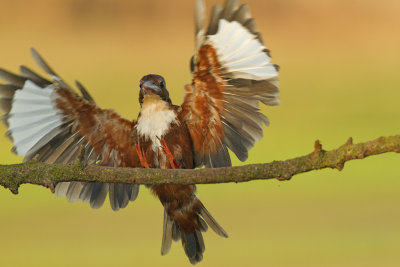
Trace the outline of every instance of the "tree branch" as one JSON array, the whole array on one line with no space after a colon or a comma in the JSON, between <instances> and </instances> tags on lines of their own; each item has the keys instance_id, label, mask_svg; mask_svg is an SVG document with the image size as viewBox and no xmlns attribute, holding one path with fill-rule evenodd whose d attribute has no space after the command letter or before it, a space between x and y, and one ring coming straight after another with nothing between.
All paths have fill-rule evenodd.
<instances>
[{"instance_id":1,"label":"tree branch","mask_svg":"<svg viewBox=\"0 0 400 267\"><path fill-rule=\"evenodd\" d=\"M117 168L97 166L83 166L79 160L75 163L66 165L56 164L47 164L33 160L23 164L7 165L0 165L0 185L9 189L16 194L20 185L26 183L41 185L52 188L55 183L65 181L128 183L141 184L202 184L236 182L245 182L253 180L276 178L280 180L289 180L293 175L325 168L343 169L345 162L356 159L362 159L369 156L390 152L400 153L400 135L384 137L354 145L351 138L343 145L336 149L328 151L323 150L319 141L315 141L314 151L307 155L283 161L274 161L270 163L245 165L246 166L209 169L199 169L195 170L187 169L169 169Z\"/></svg>"}]
</instances>

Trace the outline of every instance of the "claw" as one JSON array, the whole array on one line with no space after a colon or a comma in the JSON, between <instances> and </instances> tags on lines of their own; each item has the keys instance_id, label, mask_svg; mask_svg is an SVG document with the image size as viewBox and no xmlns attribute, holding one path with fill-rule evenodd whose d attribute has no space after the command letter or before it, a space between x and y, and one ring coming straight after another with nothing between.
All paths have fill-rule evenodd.
<instances>
[{"instance_id":1,"label":"claw","mask_svg":"<svg viewBox=\"0 0 400 267\"><path fill-rule=\"evenodd\" d=\"M140 146L140 145L139 143L136 147L136 151L138 155L140 162L142 166L142 167L147 168L149 168L149 166L146 159L145 155Z\"/></svg>"},{"instance_id":2,"label":"claw","mask_svg":"<svg viewBox=\"0 0 400 267\"><path fill-rule=\"evenodd\" d=\"M167 157L168 160L170 164L172 169L180 168L179 164L175 161L174 157L168 147L165 140L163 139L164 140L160 140L160 142L163 148L164 152Z\"/></svg>"}]
</instances>

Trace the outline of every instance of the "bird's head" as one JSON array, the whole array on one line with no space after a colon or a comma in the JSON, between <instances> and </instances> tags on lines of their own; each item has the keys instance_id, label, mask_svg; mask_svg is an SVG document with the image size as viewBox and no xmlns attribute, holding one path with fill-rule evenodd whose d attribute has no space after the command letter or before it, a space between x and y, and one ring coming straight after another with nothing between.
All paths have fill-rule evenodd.
<instances>
[{"instance_id":1,"label":"bird's head","mask_svg":"<svg viewBox=\"0 0 400 267\"><path fill-rule=\"evenodd\" d=\"M164 78L162 76L154 74L150 74L145 76L140 80L140 84L139 101L141 105L142 105L144 97L147 95L158 95L162 100L166 102L171 103L171 102Z\"/></svg>"}]
</instances>

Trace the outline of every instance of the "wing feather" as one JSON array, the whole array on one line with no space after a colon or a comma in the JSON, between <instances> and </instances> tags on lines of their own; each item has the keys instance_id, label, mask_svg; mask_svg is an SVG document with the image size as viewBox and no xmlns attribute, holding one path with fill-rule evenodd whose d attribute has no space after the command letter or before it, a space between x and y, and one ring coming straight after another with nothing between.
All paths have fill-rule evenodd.
<instances>
[{"instance_id":1,"label":"wing feather","mask_svg":"<svg viewBox=\"0 0 400 267\"><path fill-rule=\"evenodd\" d=\"M50 81L44 78L37 74L27 67L25 66L21 66L20 69L21 74L28 79L32 81L36 84L42 87L45 87L50 85L51 83Z\"/></svg>"},{"instance_id":2,"label":"wing feather","mask_svg":"<svg viewBox=\"0 0 400 267\"><path fill-rule=\"evenodd\" d=\"M214 5L212 11L209 24L206 35L212 35L216 33L218 29L218 22L221 16L223 9L222 7L218 5Z\"/></svg>"},{"instance_id":3,"label":"wing feather","mask_svg":"<svg viewBox=\"0 0 400 267\"><path fill-rule=\"evenodd\" d=\"M193 142L197 167L203 165L210 167L230 166L231 163L227 148L233 151L242 162L248 158L248 152L263 135L263 125L269 125L269 119L260 112L259 102L270 106L279 104L279 97L278 66L272 63L269 51L264 44L247 5L238 6L238 0L227 0L223 8L217 6L213 7L206 33L203 37L197 36L199 32L195 31L197 40L204 40L200 45L196 45L197 51L192 60L192 83L185 86L186 95L182 107L183 116L188 126ZM198 10L197 17L201 17L202 10Z\"/></svg>"},{"instance_id":4,"label":"wing feather","mask_svg":"<svg viewBox=\"0 0 400 267\"><path fill-rule=\"evenodd\" d=\"M121 118L116 112L99 108L87 90L79 82L75 82L81 94L76 93L45 61L36 50L32 48L32 55L42 69L51 76L51 81L44 78L25 66L20 67L21 75L14 74L0 68L0 78L8 84L0 84L0 103L1 111L5 114L0 118L8 128L7 134L14 143L13 151L19 155L25 156L24 161L35 159L43 162L65 164L75 161L83 148L85 153L83 159L86 164L96 164L110 166L139 167L140 163L135 148L135 123ZM138 185L69 182L57 184L55 192L57 196L64 196L70 201L74 202L80 200L90 203L93 208L100 208L109 192L111 205L114 210L126 207L129 201L135 200L138 193Z\"/></svg>"},{"instance_id":5,"label":"wing feather","mask_svg":"<svg viewBox=\"0 0 400 267\"><path fill-rule=\"evenodd\" d=\"M238 7L238 0L228 0L230 1L226 1L225 4L223 11L221 15L221 19L224 19L230 21L232 18L234 14Z\"/></svg>"}]
</instances>

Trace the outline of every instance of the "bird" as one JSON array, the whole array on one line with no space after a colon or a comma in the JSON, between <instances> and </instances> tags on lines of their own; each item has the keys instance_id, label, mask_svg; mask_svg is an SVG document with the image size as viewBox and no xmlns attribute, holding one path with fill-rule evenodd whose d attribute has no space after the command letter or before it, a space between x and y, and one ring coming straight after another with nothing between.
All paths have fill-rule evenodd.
<instances>
[{"instance_id":1,"label":"bird","mask_svg":"<svg viewBox=\"0 0 400 267\"><path fill-rule=\"evenodd\" d=\"M191 82L184 86L185 96L182 105L174 105L170 99L166 81L160 74L145 74L139 84L139 99L140 111L136 120L127 120L111 109L101 109L81 82L75 81L76 90L59 76L35 49L31 49L33 58L49 77L43 77L24 65L20 66L20 75L0 68L0 78L5 82L0 85L0 107L3 114L0 119L9 128L5 135L14 143L13 152L24 157L24 162L34 159L40 162L66 164L73 162L79 157L87 165L142 168L182 169L227 167L232 165L229 150L241 161L248 159L248 152L263 135L263 125L269 126L269 120L260 110L260 104L274 106L279 104L279 66L271 62L271 57L247 5L234 0L226 0L224 6L214 5L206 26L205 7L203 0L195 0L195 53L190 59ZM173 241L181 241L190 263L195 264L202 260L205 247L202 234L209 227L222 238L229 236L196 196L196 185L182 185L164 184L146 186L158 197L164 209L164 216L161 255L168 254ZM140 185L117 183L76 182L60 182L55 185L54 195L64 197L71 202L81 201L90 203L91 208L100 208L108 195L111 208L115 211L122 209L137 198Z\"/></svg>"}]
</instances>

